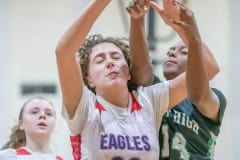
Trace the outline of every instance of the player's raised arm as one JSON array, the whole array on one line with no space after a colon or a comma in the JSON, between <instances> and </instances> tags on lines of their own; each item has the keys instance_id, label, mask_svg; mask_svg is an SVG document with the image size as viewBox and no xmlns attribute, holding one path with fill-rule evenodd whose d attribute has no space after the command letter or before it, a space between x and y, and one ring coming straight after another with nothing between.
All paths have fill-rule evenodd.
<instances>
[{"instance_id":1,"label":"player's raised arm","mask_svg":"<svg viewBox=\"0 0 240 160\"><path fill-rule=\"evenodd\" d=\"M132 81L139 85L147 86L148 85L152 84L153 80L153 71L151 59L149 55L149 53L147 39L145 32L144 21L144 17L149 8L149 0L133 0L128 4L130 5L126 8L130 16L131 21L130 36L129 38L130 42L129 41L130 47L130 55L132 60L132 64L130 72L131 72L132 77Z\"/></svg>"},{"instance_id":2,"label":"player's raised arm","mask_svg":"<svg viewBox=\"0 0 240 160\"><path fill-rule=\"evenodd\" d=\"M77 106L82 94L83 86L84 86L82 72L78 61L76 58L76 53L80 48L95 21L100 14L111 0L92 0L89 4L81 14L66 31L60 40L56 48L56 54L57 64L60 82L64 105L65 103L69 116L73 116L76 110Z\"/></svg>"},{"instance_id":3,"label":"player's raised arm","mask_svg":"<svg viewBox=\"0 0 240 160\"><path fill-rule=\"evenodd\" d=\"M219 106L219 102L217 97L212 91L209 85L209 79L213 78L218 71L218 66L214 58L211 53L206 46L203 45L193 12L183 4L179 2L175 2L173 1L172 5L175 9L179 9L180 15L178 20L176 16L175 19L170 20L170 24L175 28L179 28L176 30L180 31L183 38L188 47L188 56L186 74L186 78L187 96L191 101L193 103L197 106L199 111L206 116L212 119L217 119L218 117ZM165 19L167 16L172 17L166 14L171 13L168 11L165 15ZM170 92L175 94L174 91ZM170 3L165 5L171 5Z\"/></svg>"}]
</instances>

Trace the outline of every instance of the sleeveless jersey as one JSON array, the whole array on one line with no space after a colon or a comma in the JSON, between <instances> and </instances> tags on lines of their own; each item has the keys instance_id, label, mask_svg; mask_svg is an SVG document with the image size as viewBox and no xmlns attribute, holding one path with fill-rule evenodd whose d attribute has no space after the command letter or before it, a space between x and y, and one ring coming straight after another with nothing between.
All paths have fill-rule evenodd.
<instances>
[{"instance_id":1,"label":"sleeveless jersey","mask_svg":"<svg viewBox=\"0 0 240 160\"><path fill-rule=\"evenodd\" d=\"M7 149L0 151L0 160L62 160L64 159L59 156L54 155L56 154L46 154L34 153L27 149L28 148L22 147L21 148L15 149Z\"/></svg>"},{"instance_id":2,"label":"sleeveless jersey","mask_svg":"<svg viewBox=\"0 0 240 160\"><path fill-rule=\"evenodd\" d=\"M71 142L73 149L73 156L75 160L158 160L159 155L158 132L163 114L167 111L169 100L169 87L168 82L164 82L148 87L139 87L137 91L130 94L129 99L129 106L125 108L118 107L111 104L99 96L94 94L84 86L83 94L73 119L69 119L64 107L63 109L63 114L68 120L68 124L70 128L72 136L71 137Z\"/></svg>"},{"instance_id":3,"label":"sleeveless jersey","mask_svg":"<svg viewBox=\"0 0 240 160\"><path fill-rule=\"evenodd\" d=\"M222 119L225 109L226 105L226 101L224 95L220 91L216 89L212 89L217 96L220 103L219 120L216 122L202 115L197 109L189 100L185 100L179 104L175 107L169 110L164 116L162 122L161 128L159 133L160 151L160 160L209 160L213 159L214 153L214 149L216 142L216 137L218 136Z\"/></svg>"}]
</instances>

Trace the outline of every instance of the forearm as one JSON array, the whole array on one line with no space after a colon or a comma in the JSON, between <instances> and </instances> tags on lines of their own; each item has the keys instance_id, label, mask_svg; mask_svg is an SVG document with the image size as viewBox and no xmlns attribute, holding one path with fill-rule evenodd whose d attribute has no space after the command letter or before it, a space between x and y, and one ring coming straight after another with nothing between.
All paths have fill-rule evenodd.
<instances>
[{"instance_id":1,"label":"forearm","mask_svg":"<svg viewBox=\"0 0 240 160\"><path fill-rule=\"evenodd\" d=\"M69 28L64 34L60 40L56 49L56 55L57 65L62 94L64 103L66 106L69 115L73 116L75 113L78 104L82 94L84 83L83 78L82 71L77 58L76 59L76 54L82 44L93 24L96 19L100 14L109 1L105 0L93 0L77 19Z\"/></svg>"},{"instance_id":2,"label":"forearm","mask_svg":"<svg viewBox=\"0 0 240 160\"><path fill-rule=\"evenodd\" d=\"M202 50L203 58L205 64L207 69L208 77L209 80L213 78L214 78L214 77L219 71L219 67L217 62L211 51L203 41L201 41ZM179 36L185 44L188 48L189 46L188 41L186 36L185 35L185 34L180 31L176 29L175 30L178 34Z\"/></svg>"},{"instance_id":3,"label":"forearm","mask_svg":"<svg viewBox=\"0 0 240 160\"><path fill-rule=\"evenodd\" d=\"M197 107L199 112L200 112L207 117L212 119L217 120L218 116L219 107L219 103L216 95L212 92L210 87L209 84L209 77L207 71L207 67L204 62L206 60L202 57L205 55L201 52L202 48L202 44L195 45L191 44L189 46L189 52L194 53L188 55L188 64L186 75L186 81L188 96L189 100Z\"/></svg>"},{"instance_id":4,"label":"forearm","mask_svg":"<svg viewBox=\"0 0 240 160\"><path fill-rule=\"evenodd\" d=\"M145 34L144 21L144 17L137 19L131 19L130 40L130 53L132 60L132 66L130 71L132 76L132 80L139 85L147 86L148 85L152 84L153 78L153 70L150 57L149 55L147 39Z\"/></svg>"},{"instance_id":5,"label":"forearm","mask_svg":"<svg viewBox=\"0 0 240 160\"><path fill-rule=\"evenodd\" d=\"M201 96L208 87L208 76L205 64L204 63L202 47L201 41L200 37L198 40L198 38L196 39L191 39L191 42L189 43L188 50L188 56L186 74L187 87L189 98L194 100Z\"/></svg>"},{"instance_id":6,"label":"forearm","mask_svg":"<svg viewBox=\"0 0 240 160\"><path fill-rule=\"evenodd\" d=\"M64 34L57 45L56 52L61 53L73 54L75 55L81 45L88 34L92 26L100 14L104 9L110 1L111 0L93 0L77 19L74 22Z\"/></svg>"}]
</instances>

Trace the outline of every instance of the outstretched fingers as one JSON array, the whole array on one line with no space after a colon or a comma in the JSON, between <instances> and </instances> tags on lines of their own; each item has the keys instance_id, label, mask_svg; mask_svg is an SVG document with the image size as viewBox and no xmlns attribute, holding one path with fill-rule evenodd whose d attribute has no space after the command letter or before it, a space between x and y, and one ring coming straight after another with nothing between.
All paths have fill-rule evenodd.
<instances>
[{"instance_id":1,"label":"outstretched fingers","mask_svg":"<svg viewBox=\"0 0 240 160\"><path fill-rule=\"evenodd\" d=\"M152 8L160 14L160 12L164 11L163 10L156 2L152 1L150 1L149 4Z\"/></svg>"},{"instance_id":2,"label":"outstretched fingers","mask_svg":"<svg viewBox=\"0 0 240 160\"><path fill-rule=\"evenodd\" d=\"M193 15L192 11L185 5L181 2L177 1L173 2L179 7L180 11L181 18L182 17L188 17Z\"/></svg>"},{"instance_id":3,"label":"outstretched fingers","mask_svg":"<svg viewBox=\"0 0 240 160\"><path fill-rule=\"evenodd\" d=\"M136 19L144 16L146 12L147 12L149 7L145 5L148 3L144 1L146 0L142 1L144 0L133 0L129 3L128 7L126 7L127 12L129 13L131 17Z\"/></svg>"},{"instance_id":4,"label":"outstretched fingers","mask_svg":"<svg viewBox=\"0 0 240 160\"><path fill-rule=\"evenodd\" d=\"M182 21L176 20L172 20L172 23L180 27L186 27L184 28L190 27L189 24L186 23Z\"/></svg>"}]
</instances>

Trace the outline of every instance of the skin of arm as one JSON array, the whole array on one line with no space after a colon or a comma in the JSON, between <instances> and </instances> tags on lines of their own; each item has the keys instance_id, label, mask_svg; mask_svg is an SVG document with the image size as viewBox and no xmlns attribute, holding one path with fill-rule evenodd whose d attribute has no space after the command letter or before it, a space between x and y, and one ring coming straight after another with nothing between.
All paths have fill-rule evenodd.
<instances>
[{"instance_id":1,"label":"skin of arm","mask_svg":"<svg viewBox=\"0 0 240 160\"><path fill-rule=\"evenodd\" d=\"M176 25L173 25L171 22L172 19L179 19L178 11L171 1L163 0L164 11L155 3L148 0L142 1L144 0L135 0L130 3L128 7L126 8L131 17L130 42L130 53L133 60L132 65L131 72L133 80L139 85L147 86L152 84L153 78L153 69L150 61L148 61L149 55L148 47L144 27L144 16L147 10L146 7L150 8L149 7L150 4L159 14L166 24L173 28L178 34L185 44L188 46L187 38L182 28ZM208 76L211 80L219 71L219 67L212 53L203 41L202 43L202 47L204 55L205 63L209 65L208 70ZM168 14L168 12L171 13L172 14Z\"/></svg>"},{"instance_id":2,"label":"skin of arm","mask_svg":"<svg viewBox=\"0 0 240 160\"><path fill-rule=\"evenodd\" d=\"M134 82L138 85L147 86L153 83L153 70L150 56L149 55L147 40L145 32L144 21L144 16L147 11L149 7L149 0L135 0L137 1L132 1L126 9L128 12L131 18L130 35L129 39L130 49L130 54L132 61L132 65L130 70L133 82Z\"/></svg>"},{"instance_id":3,"label":"skin of arm","mask_svg":"<svg viewBox=\"0 0 240 160\"><path fill-rule=\"evenodd\" d=\"M170 97L169 108L173 107L187 97L195 104L204 115L210 118L215 119L219 109L219 105L216 96L211 91L209 85L208 80L213 78L219 71L218 65L213 55L206 45L202 42L197 28L195 35L190 38L188 33L186 33L182 26L177 25L171 22L174 19L180 20L179 9L175 7L174 1L163 0L164 9L161 9L155 2L151 1L147 2L153 8L157 11L167 25L171 27L178 33L180 37L190 49L188 51L199 55L201 56L195 59L204 58L203 62L201 61L197 61L200 65L197 71L192 72L187 76L189 81L194 81L188 77L193 77L191 78L197 80L192 83L190 83L187 87L186 82L186 73L181 74L173 80L170 80ZM148 58L147 41L141 40L141 37L146 39L144 31L143 14L144 16L145 12L143 8L142 1L138 0L128 6L127 10L131 16L131 28L130 43L130 47L135 48L131 53L132 58L135 66L135 81L137 81L139 85L150 85L152 81L153 74L150 74L148 79L141 78L146 76L144 72L137 71L137 69L143 67L142 64L147 64L146 59L140 60L138 58ZM204 73L202 78L197 78L193 74L200 72ZM208 68L207 73L207 79L205 74L206 70L205 65L202 64L204 62ZM193 66L192 70L194 70L196 64L190 62L191 67ZM202 77L198 73L197 76L198 77ZM201 97L207 97L205 100ZM140 46L144 46L140 50ZM138 35L141 35L135 38L133 38ZM152 70L149 66L149 70ZM199 90L196 88L202 88ZM212 107L206 107L208 106L214 106ZM173 14L168 14L168 12L171 13ZM139 61L142 63L137 63ZM138 45L143 44L145 45ZM143 55L145 56L138 56Z\"/></svg>"},{"instance_id":4,"label":"skin of arm","mask_svg":"<svg viewBox=\"0 0 240 160\"><path fill-rule=\"evenodd\" d=\"M150 68L148 64L149 71L151 69L150 75L147 80L146 77L147 77L144 72L138 71L141 70L143 66L142 64L147 64L150 62L149 59L149 55L147 47L147 43L145 34L144 29L144 21L143 17L145 13L143 4L141 6L142 1L140 0L136 0L129 4L127 8L128 13L131 15L131 22L130 43L130 51L133 47L135 49L130 52L133 60L133 65L135 65L135 77L135 81L140 85L151 85L152 83L153 72L152 67ZM174 79L169 81L170 85L170 95L169 108L173 107L187 97L186 84L186 77L185 72ZM144 4L149 7L150 4L156 11L161 10L159 6L157 4L150 1L144 1L148 3ZM145 38L145 40L141 40L140 38ZM140 61L141 59L141 63L137 63L137 61ZM142 45L138 44L141 43ZM142 78L145 77L145 79Z\"/></svg>"},{"instance_id":5,"label":"skin of arm","mask_svg":"<svg viewBox=\"0 0 240 160\"><path fill-rule=\"evenodd\" d=\"M187 65L188 66L186 72L186 81L187 87L188 97L191 101L193 103L197 106L198 110L206 116L212 119L216 120L218 117L219 106L219 102L217 96L212 92L210 87L209 84L209 75L207 72L206 65L203 52L205 51L201 42L201 38L198 29L194 16L193 12L183 5L179 3L181 13L181 17L182 21L186 23L188 25L181 25L184 29L186 35L189 35L188 41L189 47L189 52L188 56Z\"/></svg>"},{"instance_id":6,"label":"skin of arm","mask_svg":"<svg viewBox=\"0 0 240 160\"><path fill-rule=\"evenodd\" d=\"M188 50L188 54L187 67L186 74L186 78L187 96L192 103L196 105L199 111L205 116L214 120L217 120L218 116L219 108L219 102L217 97L212 91L209 85L209 78L211 78L219 71L218 66L216 62L209 49L204 45L202 43L201 39L195 19L192 11L182 4L178 2L173 2L173 4L177 5L181 14L180 19L172 21L173 25L176 25L182 29L182 34L186 36L184 37L187 42L189 51ZM210 68L213 67L213 68L210 72L205 68ZM205 59L210 57L214 60ZM204 56L208 54L210 56ZM174 92L176 91L171 91Z\"/></svg>"},{"instance_id":7,"label":"skin of arm","mask_svg":"<svg viewBox=\"0 0 240 160\"><path fill-rule=\"evenodd\" d=\"M188 48L189 44L188 43L186 34L185 34L183 29L179 26L177 25L173 25L172 20L178 20L180 17L178 13L179 11L179 7L176 7L176 3L178 3L174 0L168 1L170 0L163 0L163 4L164 10L161 10L160 7L157 7L156 4L151 2L152 6L155 7L156 10L167 25L171 26L176 32L186 45ZM202 40L202 49L203 51L205 64L209 64L209 66L212 66L207 69L209 79L212 79L219 71L219 67L217 62L213 55L213 54L204 42Z\"/></svg>"},{"instance_id":8,"label":"skin of arm","mask_svg":"<svg viewBox=\"0 0 240 160\"><path fill-rule=\"evenodd\" d=\"M112 0L92 0L82 13L73 23L64 34L60 40L55 50L56 55L57 65L60 82L63 99L65 105L70 118L74 116L77 106L81 98L84 84L83 79L82 72L80 66L76 57L76 54L79 49L81 45L84 41L90 30L97 18L104 9L110 2Z\"/></svg>"}]
</instances>

